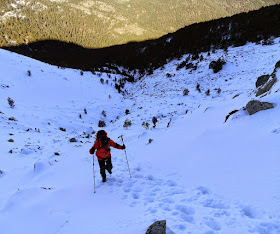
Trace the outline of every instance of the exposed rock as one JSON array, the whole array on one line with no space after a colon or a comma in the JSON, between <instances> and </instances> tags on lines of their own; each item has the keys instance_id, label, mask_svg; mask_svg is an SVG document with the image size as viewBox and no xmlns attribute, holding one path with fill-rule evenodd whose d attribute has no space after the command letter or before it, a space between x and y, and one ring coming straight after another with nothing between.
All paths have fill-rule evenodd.
<instances>
[{"instance_id":1,"label":"exposed rock","mask_svg":"<svg viewBox=\"0 0 280 234\"><path fill-rule=\"evenodd\" d=\"M274 76L270 76L266 83L260 86L257 91L256 96L256 97L261 95L271 90L272 86L277 82L277 78Z\"/></svg>"},{"instance_id":2,"label":"exposed rock","mask_svg":"<svg viewBox=\"0 0 280 234\"><path fill-rule=\"evenodd\" d=\"M72 142L76 142L78 141L74 138L72 138L68 141Z\"/></svg>"},{"instance_id":3,"label":"exposed rock","mask_svg":"<svg viewBox=\"0 0 280 234\"><path fill-rule=\"evenodd\" d=\"M14 142L14 140L13 139L9 139L8 142Z\"/></svg>"},{"instance_id":4,"label":"exposed rock","mask_svg":"<svg viewBox=\"0 0 280 234\"><path fill-rule=\"evenodd\" d=\"M256 82L256 88L257 88L265 84L269 79L270 75L263 75L259 77Z\"/></svg>"},{"instance_id":5,"label":"exposed rock","mask_svg":"<svg viewBox=\"0 0 280 234\"><path fill-rule=\"evenodd\" d=\"M251 100L251 102L250 100L246 106L246 108L249 114L250 115L254 114L259 111L274 108L274 105L271 103L266 102L262 102L255 100Z\"/></svg>"},{"instance_id":6,"label":"exposed rock","mask_svg":"<svg viewBox=\"0 0 280 234\"><path fill-rule=\"evenodd\" d=\"M166 234L166 220L160 220L162 221L157 221L150 226L147 231L146 234Z\"/></svg>"},{"instance_id":7,"label":"exposed rock","mask_svg":"<svg viewBox=\"0 0 280 234\"><path fill-rule=\"evenodd\" d=\"M272 74L271 73L272 78L275 78L276 80L276 73L277 71L280 67L280 61L279 61L275 64L275 68Z\"/></svg>"},{"instance_id":8,"label":"exposed rock","mask_svg":"<svg viewBox=\"0 0 280 234\"><path fill-rule=\"evenodd\" d=\"M275 65L275 70L279 68L280 68L280 59Z\"/></svg>"}]
</instances>

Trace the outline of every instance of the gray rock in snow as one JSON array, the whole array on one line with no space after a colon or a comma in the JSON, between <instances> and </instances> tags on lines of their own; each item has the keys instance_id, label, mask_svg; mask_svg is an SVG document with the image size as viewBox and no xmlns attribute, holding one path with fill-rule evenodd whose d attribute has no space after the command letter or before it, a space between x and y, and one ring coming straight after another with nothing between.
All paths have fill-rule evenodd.
<instances>
[{"instance_id":1,"label":"gray rock in snow","mask_svg":"<svg viewBox=\"0 0 280 234\"><path fill-rule=\"evenodd\" d=\"M256 88L257 88L265 84L268 80L270 76L271 75L263 75L259 77L256 82Z\"/></svg>"},{"instance_id":2,"label":"gray rock in snow","mask_svg":"<svg viewBox=\"0 0 280 234\"><path fill-rule=\"evenodd\" d=\"M148 229L146 233L147 234L166 234L166 220L160 220L162 221L157 221L152 224Z\"/></svg>"},{"instance_id":3,"label":"gray rock in snow","mask_svg":"<svg viewBox=\"0 0 280 234\"><path fill-rule=\"evenodd\" d=\"M246 108L249 114L250 115L254 114L259 111L274 108L274 105L271 103L266 102L262 102L255 100L251 100L251 102L250 100L246 106Z\"/></svg>"},{"instance_id":4,"label":"gray rock in snow","mask_svg":"<svg viewBox=\"0 0 280 234\"><path fill-rule=\"evenodd\" d=\"M276 76L272 75L270 76L269 76L268 80L262 85L258 87L256 95L256 97L261 95L271 90L272 86L277 82L277 80Z\"/></svg>"},{"instance_id":5,"label":"gray rock in snow","mask_svg":"<svg viewBox=\"0 0 280 234\"><path fill-rule=\"evenodd\" d=\"M276 75L277 70L280 68L280 61L279 61L275 64L275 68L272 74L270 75L264 75L260 77L259 77L256 83L256 87L258 88L256 92L256 96L259 96L266 93L271 90L271 89L276 82L278 81Z\"/></svg>"}]
</instances>

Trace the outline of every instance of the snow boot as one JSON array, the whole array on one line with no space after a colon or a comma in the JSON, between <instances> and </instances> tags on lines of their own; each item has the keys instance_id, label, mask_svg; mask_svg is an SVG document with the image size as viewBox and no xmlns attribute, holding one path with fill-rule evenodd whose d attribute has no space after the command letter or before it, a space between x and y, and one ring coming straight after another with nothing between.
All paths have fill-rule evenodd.
<instances>
[{"instance_id":1,"label":"snow boot","mask_svg":"<svg viewBox=\"0 0 280 234\"><path fill-rule=\"evenodd\" d=\"M106 169L110 175L111 173L112 175L112 168L106 168Z\"/></svg>"},{"instance_id":2,"label":"snow boot","mask_svg":"<svg viewBox=\"0 0 280 234\"><path fill-rule=\"evenodd\" d=\"M102 177L102 182L106 182L106 180L107 182L106 177Z\"/></svg>"}]
</instances>

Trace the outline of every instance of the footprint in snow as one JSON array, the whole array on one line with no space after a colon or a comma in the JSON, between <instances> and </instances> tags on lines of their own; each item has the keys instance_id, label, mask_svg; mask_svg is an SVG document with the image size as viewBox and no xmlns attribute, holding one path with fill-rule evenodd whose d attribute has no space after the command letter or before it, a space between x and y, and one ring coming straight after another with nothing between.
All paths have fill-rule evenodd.
<instances>
[{"instance_id":1,"label":"footprint in snow","mask_svg":"<svg viewBox=\"0 0 280 234\"><path fill-rule=\"evenodd\" d=\"M223 202L223 201L211 198L210 198L208 199L207 199L203 201L202 200L202 205L205 207L213 208L218 209L227 209L230 207Z\"/></svg>"},{"instance_id":2,"label":"footprint in snow","mask_svg":"<svg viewBox=\"0 0 280 234\"><path fill-rule=\"evenodd\" d=\"M133 199L139 199L140 197L139 193L133 193L132 195Z\"/></svg>"},{"instance_id":3,"label":"footprint in snow","mask_svg":"<svg viewBox=\"0 0 280 234\"><path fill-rule=\"evenodd\" d=\"M204 221L207 226L216 231L222 230L221 229L221 228L219 224L214 218L210 217L204 217Z\"/></svg>"}]
</instances>

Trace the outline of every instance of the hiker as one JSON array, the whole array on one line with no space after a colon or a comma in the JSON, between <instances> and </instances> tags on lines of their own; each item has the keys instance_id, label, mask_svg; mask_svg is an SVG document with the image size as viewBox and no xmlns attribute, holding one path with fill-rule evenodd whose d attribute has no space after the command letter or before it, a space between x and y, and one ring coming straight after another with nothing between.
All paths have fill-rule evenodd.
<instances>
[{"instance_id":1,"label":"hiker","mask_svg":"<svg viewBox=\"0 0 280 234\"><path fill-rule=\"evenodd\" d=\"M100 168L100 173L102 177L102 182L106 182L106 175L105 168L111 175L112 171L112 167L113 168L111 160L111 151L110 146L111 146L118 149L126 149L125 145L120 145L114 142L114 141L107 137L107 133L103 130L99 130L96 135L96 139L94 143L94 144L90 150L90 154L94 154L95 150L97 149L96 154Z\"/></svg>"},{"instance_id":2,"label":"hiker","mask_svg":"<svg viewBox=\"0 0 280 234\"><path fill-rule=\"evenodd\" d=\"M153 125L154 123L153 128L157 127L156 126L157 121L158 122L156 117L154 116L152 119Z\"/></svg>"}]
</instances>

